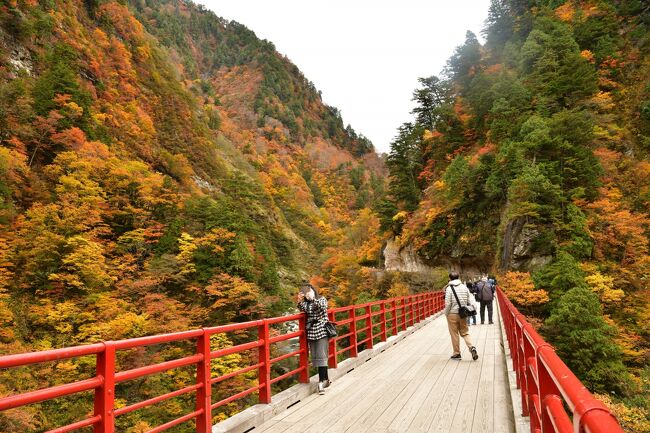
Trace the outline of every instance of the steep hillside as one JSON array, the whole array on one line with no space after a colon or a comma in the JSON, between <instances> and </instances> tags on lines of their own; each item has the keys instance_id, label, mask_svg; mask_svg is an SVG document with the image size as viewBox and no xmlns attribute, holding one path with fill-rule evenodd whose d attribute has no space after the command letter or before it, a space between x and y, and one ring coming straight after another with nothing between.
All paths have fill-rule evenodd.
<instances>
[{"instance_id":1,"label":"steep hillside","mask_svg":"<svg viewBox=\"0 0 650 433\"><path fill-rule=\"evenodd\" d=\"M645 411L631 431L648 431L650 338L650 265L649 258L650 210L650 84L650 7L643 1L492 0L485 32L485 46L469 31L465 43L456 49L441 77L422 78L413 95L416 105L412 122L402 125L387 160L391 180L388 200L382 202L382 226L396 236L396 244L417 252L426 264L458 267L468 274L500 271L502 284L518 304L541 324L542 330L568 364L592 390L625 399L630 411Z\"/></svg>"},{"instance_id":2,"label":"steep hillside","mask_svg":"<svg viewBox=\"0 0 650 433\"><path fill-rule=\"evenodd\" d=\"M384 194L384 166L368 140L343 124L338 110L323 103L317 90L292 63L242 25L226 21L196 5L185 1L0 0L0 354L147 335L284 313L292 304L296 285L307 278L330 294L332 304L353 300L361 277L354 284L336 285L331 268L343 259L345 276L366 275L363 266L379 262L378 217L369 209ZM0 415L0 431L41 431L81 417L88 409L87 399L59 400ZM0 394L62 383L93 368L82 363L54 363L20 377L0 377ZM143 431L152 419L159 423L191 401L182 397L155 409L123 418L118 431ZM192 379L181 370L154 382L119 390L123 400L174 388ZM233 371L250 360L234 358L215 368ZM149 353L119 360L123 368L139 364ZM162 360L179 355L173 347L153 355ZM239 377L228 386L245 388L251 378ZM236 411L240 406L228 405L219 416Z\"/></svg>"}]
</instances>

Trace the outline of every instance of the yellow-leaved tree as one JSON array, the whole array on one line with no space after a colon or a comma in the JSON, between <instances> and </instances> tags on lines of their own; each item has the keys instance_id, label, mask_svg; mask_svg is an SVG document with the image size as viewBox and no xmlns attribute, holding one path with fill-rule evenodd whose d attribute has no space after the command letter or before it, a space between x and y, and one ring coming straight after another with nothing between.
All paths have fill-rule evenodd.
<instances>
[{"instance_id":1,"label":"yellow-leaved tree","mask_svg":"<svg viewBox=\"0 0 650 433\"><path fill-rule=\"evenodd\" d=\"M613 277L601 274L600 272L596 272L584 278L585 280L592 291L598 294L601 301L605 306L609 306L620 303L626 293L623 290L615 286L615 282Z\"/></svg>"}]
</instances>

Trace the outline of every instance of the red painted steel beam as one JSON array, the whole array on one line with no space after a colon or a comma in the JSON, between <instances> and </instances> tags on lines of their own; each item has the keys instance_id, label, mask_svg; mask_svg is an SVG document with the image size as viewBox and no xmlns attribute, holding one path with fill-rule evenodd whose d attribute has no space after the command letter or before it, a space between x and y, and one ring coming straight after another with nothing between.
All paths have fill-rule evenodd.
<instances>
[{"instance_id":1,"label":"red painted steel beam","mask_svg":"<svg viewBox=\"0 0 650 433\"><path fill-rule=\"evenodd\" d=\"M247 329L251 329L257 327L264 321L260 320L251 321L232 324L224 325L213 327L204 328L204 330L207 334L212 335L218 333L223 333L230 332Z\"/></svg>"},{"instance_id":2,"label":"red painted steel beam","mask_svg":"<svg viewBox=\"0 0 650 433\"><path fill-rule=\"evenodd\" d=\"M544 363L545 367L552 372L551 378L557 386L567 404L574 414L574 427L576 431L583 428L591 433L624 433L616 419L602 402L598 401L563 362L550 347L542 347L539 353L540 362Z\"/></svg>"},{"instance_id":3,"label":"red painted steel beam","mask_svg":"<svg viewBox=\"0 0 650 433\"><path fill-rule=\"evenodd\" d=\"M251 342L242 344L226 348L211 352L210 358L213 359L220 357L253 349L257 348L264 344L264 340L258 340Z\"/></svg>"},{"instance_id":4,"label":"red painted steel beam","mask_svg":"<svg viewBox=\"0 0 650 433\"><path fill-rule=\"evenodd\" d=\"M0 399L0 411L6 410L30 404L65 396L76 393L95 389L103 384L104 380L102 377L97 377L68 384L51 387L25 393Z\"/></svg>"},{"instance_id":5,"label":"red painted steel beam","mask_svg":"<svg viewBox=\"0 0 650 433\"><path fill-rule=\"evenodd\" d=\"M274 378L270 380L270 383L273 384L281 380L299 373L299 372L304 368L300 367L298 368L293 370Z\"/></svg>"},{"instance_id":6,"label":"red painted steel beam","mask_svg":"<svg viewBox=\"0 0 650 433\"><path fill-rule=\"evenodd\" d=\"M253 387L246 390L238 393L211 405L211 408L214 409L244 397L259 390L262 387L258 385L258 386Z\"/></svg>"},{"instance_id":7,"label":"red painted steel beam","mask_svg":"<svg viewBox=\"0 0 650 433\"><path fill-rule=\"evenodd\" d=\"M212 378L211 380L211 384L215 384L239 375L259 368L262 367L263 363L258 363L241 369L216 378Z\"/></svg>"},{"instance_id":8,"label":"red painted steel beam","mask_svg":"<svg viewBox=\"0 0 650 433\"><path fill-rule=\"evenodd\" d=\"M186 339L197 338L202 335L204 331L201 329L193 330L174 333L164 334L116 341L114 342L116 350L121 350L134 348L144 346L172 342Z\"/></svg>"},{"instance_id":9,"label":"red painted steel beam","mask_svg":"<svg viewBox=\"0 0 650 433\"><path fill-rule=\"evenodd\" d=\"M292 321L296 321L300 319L300 318L304 316L304 314L300 313L298 314L293 314L293 315L277 317L273 318L265 319L269 325L270 325Z\"/></svg>"},{"instance_id":10,"label":"red painted steel beam","mask_svg":"<svg viewBox=\"0 0 650 433\"><path fill-rule=\"evenodd\" d=\"M200 415L202 411L195 411L191 413L171 421L164 424L148 431L147 433L158 433L169 429L177 425L190 420Z\"/></svg>"},{"instance_id":11,"label":"red painted steel beam","mask_svg":"<svg viewBox=\"0 0 650 433\"><path fill-rule=\"evenodd\" d=\"M202 355L193 355L190 356L157 364L124 371L115 374L115 382L118 383L158 373L172 369L196 364L202 361Z\"/></svg>"},{"instance_id":12,"label":"red painted steel beam","mask_svg":"<svg viewBox=\"0 0 650 433\"><path fill-rule=\"evenodd\" d=\"M84 428L92 425L97 423L102 420L100 416L93 416L93 417L62 427L47 431L46 433L65 433Z\"/></svg>"},{"instance_id":13,"label":"red painted steel beam","mask_svg":"<svg viewBox=\"0 0 650 433\"><path fill-rule=\"evenodd\" d=\"M146 400L124 407L117 409L116 408L114 412L115 416L119 416L128 413L162 402L169 399L195 391L201 388L203 388L203 384L196 384L184 388L155 397Z\"/></svg>"},{"instance_id":14,"label":"red painted steel beam","mask_svg":"<svg viewBox=\"0 0 650 433\"><path fill-rule=\"evenodd\" d=\"M0 410L16 407L84 391L95 389L95 413L93 417L51 431L51 433L63 433L90 426L98 433L114 433L114 417L137 410L180 395L196 391L196 411L155 428L150 432L160 432L193 418L197 418L197 432L210 431L210 409L236 400L259 390L261 399L269 402L271 397L270 384L299 373L301 382L307 382L309 372L304 314L293 315L180 332L38 352L0 357L0 368L7 368L90 355L97 355L97 377L87 380L25 393L0 399ZM385 341L389 328L396 334L399 327L404 327L442 308L441 293L432 293L331 309L327 312L330 320L339 325L349 325L350 330L348 334L330 340L330 365L336 367L337 355L348 352L351 357L357 356L357 346L365 342L371 345L375 326L381 326L381 334L376 335ZM114 388L117 383L155 374L172 369L196 364L197 370L197 384L118 409L114 408ZM192 356L115 373L115 351L193 339L197 341L197 353ZM261 372L260 385L233 395L215 404L211 404L210 397L211 385L255 369ZM260 351L260 362L256 364L217 378L210 377L210 359L256 348ZM256 328L261 332L256 341L210 352L210 335L244 330ZM300 339L300 350L269 360L269 344L297 337ZM295 355L299 355L300 367L274 379L270 379L270 365ZM269 338L269 325L297 321L301 330ZM337 351L337 341L350 336L351 346ZM338 313L347 313L348 318L337 322L334 317ZM369 334L363 341L356 341L361 332ZM357 328L357 323L366 320L365 328ZM375 325L372 319L377 316L381 318ZM365 310L357 316L357 310Z\"/></svg>"},{"instance_id":15,"label":"red painted steel beam","mask_svg":"<svg viewBox=\"0 0 650 433\"><path fill-rule=\"evenodd\" d=\"M279 342L288 340L294 338L299 337L301 332L300 331L296 331L294 332L280 335L272 337L269 340L269 344L273 344Z\"/></svg>"},{"instance_id":16,"label":"red painted steel beam","mask_svg":"<svg viewBox=\"0 0 650 433\"><path fill-rule=\"evenodd\" d=\"M103 342L105 350L97 355L96 366L96 373L98 377L104 378L103 384L95 389L94 404L94 415L100 417L100 422L94 424L93 429L94 433L114 433L114 413L113 413L115 394L115 371L116 351L114 342Z\"/></svg>"},{"instance_id":17,"label":"red painted steel beam","mask_svg":"<svg viewBox=\"0 0 650 433\"><path fill-rule=\"evenodd\" d=\"M564 406L561 398L556 395L547 395L542 403L544 412L552 425L554 432L559 433L573 433L573 426L564 409Z\"/></svg>"},{"instance_id":18,"label":"red painted steel beam","mask_svg":"<svg viewBox=\"0 0 650 433\"><path fill-rule=\"evenodd\" d=\"M497 287L499 304L501 308L514 366L517 373L517 383L522 389L522 404L525 416L530 408L539 418L531 419L531 432L540 431L554 431L562 433L573 431L577 433L623 433L621 426L604 404L596 399L558 356L553 349L534 329L507 298L501 289ZM564 411L564 404L558 395L554 394L554 389L559 392L573 414L573 425ZM530 383L525 377L531 378ZM528 394L531 400L527 402Z\"/></svg>"},{"instance_id":19,"label":"red painted steel beam","mask_svg":"<svg viewBox=\"0 0 650 433\"><path fill-rule=\"evenodd\" d=\"M298 350L288 353L272 359L270 361L271 364L274 364L288 358L293 357L297 355L299 355L303 353L303 349L298 349Z\"/></svg>"},{"instance_id":20,"label":"red painted steel beam","mask_svg":"<svg viewBox=\"0 0 650 433\"><path fill-rule=\"evenodd\" d=\"M47 350L43 351L1 356L0 359L0 368L9 368L51 361L54 361L76 357L92 355L102 352L104 349L104 343L102 343L66 348Z\"/></svg>"}]
</instances>

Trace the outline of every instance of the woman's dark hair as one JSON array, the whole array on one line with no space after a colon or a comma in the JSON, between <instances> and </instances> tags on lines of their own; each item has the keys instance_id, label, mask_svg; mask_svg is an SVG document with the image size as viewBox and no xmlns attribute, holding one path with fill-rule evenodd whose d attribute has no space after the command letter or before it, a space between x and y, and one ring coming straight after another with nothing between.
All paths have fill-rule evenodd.
<instances>
[{"instance_id":1,"label":"woman's dark hair","mask_svg":"<svg viewBox=\"0 0 650 433\"><path fill-rule=\"evenodd\" d=\"M305 283L303 283L300 288L301 292L306 293L310 290L310 289L314 291L314 299L316 299L320 296L317 290L314 286L307 282Z\"/></svg>"},{"instance_id":2,"label":"woman's dark hair","mask_svg":"<svg viewBox=\"0 0 650 433\"><path fill-rule=\"evenodd\" d=\"M459 279L459 276L458 272L454 271L450 271L448 275L450 280L454 280Z\"/></svg>"}]
</instances>

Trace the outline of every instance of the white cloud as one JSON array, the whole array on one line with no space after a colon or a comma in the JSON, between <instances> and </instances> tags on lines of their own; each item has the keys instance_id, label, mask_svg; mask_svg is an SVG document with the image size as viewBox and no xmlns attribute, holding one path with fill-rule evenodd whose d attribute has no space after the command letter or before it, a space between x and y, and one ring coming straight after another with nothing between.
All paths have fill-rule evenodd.
<instances>
[{"instance_id":1,"label":"white cloud","mask_svg":"<svg viewBox=\"0 0 650 433\"><path fill-rule=\"evenodd\" d=\"M287 56L322 93L325 102L340 109L345 123L349 123L359 132L371 139L379 152L386 152L399 124L411 120L411 94L418 84L416 78L439 74L455 47L463 43L466 31L471 30L479 36L489 7L489 0L403 0L399 2L382 0L345 0L313 1L281 0L268 1L252 0L200 0L199 2L223 18L240 22L255 32L258 37L272 41L279 52Z\"/></svg>"}]
</instances>

